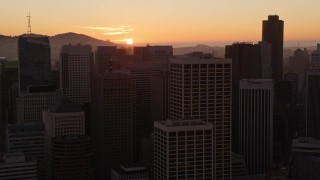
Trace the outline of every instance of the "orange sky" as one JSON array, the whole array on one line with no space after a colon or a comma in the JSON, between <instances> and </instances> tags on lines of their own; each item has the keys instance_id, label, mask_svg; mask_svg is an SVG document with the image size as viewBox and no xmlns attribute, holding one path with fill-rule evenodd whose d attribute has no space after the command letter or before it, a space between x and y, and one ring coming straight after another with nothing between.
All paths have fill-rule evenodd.
<instances>
[{"instance_id":1,"label":"orange sky","mask_svg":"<svg viewBox=\"0 0 320 180\"><path fill-rule=\"evenodd\" d=\"M163 0L95 0L91 1L83 0L32 0L24 1L2 0L0 13L1 19L1 27L0 34L9 35L19 35L26 32L27 26L27 22L26 15L30 10L32 18L31 20L33 33L51 35L68 32L74 32L86 34L99 39L115 41L121 41L128 38L133 38L136 43L175 43L192 42L199 43L206 42L245 41L254 42L261 39L262 20L267 19L268 14L278 14L281 19L285 21L285 40L290 41L313 41L320 40L320 25L318 11L320 4L320 0L269 0L265 1L253 0Z\"/></svg>"}]
</instances>

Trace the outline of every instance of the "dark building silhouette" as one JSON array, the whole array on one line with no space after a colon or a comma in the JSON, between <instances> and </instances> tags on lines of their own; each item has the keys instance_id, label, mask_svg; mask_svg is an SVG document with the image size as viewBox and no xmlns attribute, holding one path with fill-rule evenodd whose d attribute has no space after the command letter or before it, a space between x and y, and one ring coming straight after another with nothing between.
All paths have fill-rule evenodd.
<instances>
[{"instance_id":1,"label":"dark building silhouette","mask_svg":"<svg viewBox=\"0 0 320 180\"><path fill-rule=\"evenodd\" d=\"M294 122L293 111L293 105L292 86L292 82L284 80L276 81L275 83L274 89L275 93L274 106L274 110L273 137L273 163L279 164L288 157L290 150L290 141L292 137L292 123Z\"/></svg>"},{"instance_id":2,"label":"dark building silhouette","mask_svg":"<svg viewBox=\"0 0 320 180\"><path fill-rule=\"evenodd\" d=\"M62 91L63 95L67 97L75 103L79 105L83 105L91 102L91 81L93 73L94 65L94 57L91 46L87 45L69 45L62 46L60 53L60 84L60 88Z\"/></svg>"},{"instance_id":3,"label":"dark building silhouette","mask_svg":"<svg viewBox=\"0 0 320 180\"><path fill-rule=\"evenodd\" d=\"M122 164L129 164L133 163L134 145L136 131L135 112L135 84L133 76L123 73L106 73L106 74L95 77L94 82L92 108L92 123L93 130L92 132L95 143L95 147L98 169L99 179L106 179L110 178L111 168L119 167Z\"/></svg>"},{"instance_id":4,"label":"dark building silhouette","mask_svg":"<svg viewBox=\"0 0 320 180\"><path fill-rule=\"evenodd\" d=\"M246 176L248 173L247 172L245 159L240 155L235 153L232 153L232 178L241 177Z\"/></svg>"},{"instance_id":5,"label":"dark building silhouette","mask_svg":"<svg viewBox=\"0 0 320 180\"><path fill-rule=\"evenodd\" d=\"M17 80L16 82L12 83L11 87L8 90L8 117L7 115L8 119L7 122L8 124L12 124L17 123L17 100L16 102L18 95L19 97L19 85Z\"/></svg>"},{"instance_id":6,"label":"dark building silhouette","mask_svg":"<svg viewBox=\"0 0 320 180\"><path fill-rule=\"evenodd\" d=\"M53 180L94 180L94 159L91 138L87 136L81 136L77 137L58 137L52 139L52 154L53 176Z\"/></svg>"},{"instance_id":7,"label":"dark building silhouette","mask_svg":"<svg viewBox=\"0 0 320 180\"><path fill-rule=\"evenodd\" d=\"M148 61L149 62L139 61L129 61L126 65L122 72L132 75L135 79L136 91L136 120L137 136L137 140L140 141L144 137L148 137L152 134L153 130L152 111L153 107L152 106L152 88L153 90L152 84L154 84L155 77L161 76L162 70L162 63L158 62L154 62Z\"/></svg>"},{"instance_id":8,"label":"dark building silhouette","mask_svg":"<svg viewBox=\"0 0 320 180\"><path fill-rule=\"evenodd\" d=\"M18 41L18 47L19 69L19 74L20 92L26 92L30 86L41 86L50 84L51 70L51 54L50 43L48 37L39 35L31 34L20 35Z\"/></svg>"},{"instance_id":9,"label":"dark building silhouette","mask_svg":"<svg viewBox=\"0 0 320 180\"><path fill-rule=\"evenodd\" d=\"M300 75L305 75L308 69L310 58L309 51L308 53L307 49L301 50L302 49L298 49L294 51L294 55L289 57L289 71L291 72L298 73Z\"/></svg>"},{"instance_id":10,"label":"dark building silhouette","mask_svg":"<svg viewBox=\"0 0 320 180\"><path fill-rule=\"evenodd\" d=\"M238 133L239 125L239 84L241 79L254 79L269 78L268 74L270 74L270 67L269 68L266 66L270 66L270 45L269 46L265 43L258 44L244 43L235 43L232 45L226 45L225 57L232 59L232 120L232 131L233 139L237 139L239 132ZM233 141L232 148L233 146L233 152L239 152L238 147L239 149L238 141Z\"/></svg>"},{"instance_id":11,"label":"dark building silhouette","mask_svg":"<svg viewBox=\"0 0 320 180\"><path fill-rule=\"evenodd\" d=\"M283 47L284 27L284 21L280 20L279 21L279 16L275 15L270 15L269 14L268 19L263 21L262 34L262 41L270 42L271 46L271 60L272 74L272 78L276 81L282 79L283 65Z\"/></svg>"},{"instance_id":12,"label":"dark building silhouette","mask_svg":"<svg viewBox=\"0 0 320 180\"><path fill-rule=\"evenodd\" d=\"M318 71L310 71L312 72L308 72L307 83L307 116L306 129L307 137L313 137L317 139L320 139L320 129L319 131L320 123L320 76L320 72Z\"/></svg>"},{"instance_id":13,"label":"dark building silhouette","mask_svg":"<svg viewBox=\"0 0 320 180\"><path fill-rule=\"evenodd\" d=\"M5 124L9 123L13 123L16 122L16 111L15 111L11 108L17 108L13 106L10 106L11 94L9 90L10 90L12 85L16 83L18 80L18 62L16 61L6 61L8 60L1 61L1 58L0 60L0 82L1 90L0 88L1 97L0 101L1 113L1 123L2 127L5 127Z\"/></svg>"},{"instance_id":14,"label":"dark building silhouette","mask_svg":"<svg viewBox=\"0 0 320 180\"><path fill-rule=\"evenodd\" d=\"M98 46L96 51L95 54L95 72L99 74L103 73L107 70L109 70L112 66L112 56L115 56L119 54L116 46Z\"/></svg>"},{"instance_id":15,"label":"dark building silhouette","mask_svg":"<svg viewBox=\"0 0 320 180\"><path fill-rule=\"evenodd\" d=\"M173 55L173 50L172 46L150 46L148 45L144 47L134 47L133 50L134 56L140 57L143 61L159 61L161 62L163 66L163 70L168 71L169 65L169 60Z\"/></svg>"},{"instance_id":16,"label":"dark building silhouette","mask_svg":"<svg viewBox=\"0 0 320 180\"><path fill-rule=\"evenodd\" d=\"M152 117L153 121L164 121L168 119L169 115L169 73L167 72L160 72L162 73L158 76L154 76L152 79L152 96L151 101L152 99Z\"/></svg>"}]
</instances>

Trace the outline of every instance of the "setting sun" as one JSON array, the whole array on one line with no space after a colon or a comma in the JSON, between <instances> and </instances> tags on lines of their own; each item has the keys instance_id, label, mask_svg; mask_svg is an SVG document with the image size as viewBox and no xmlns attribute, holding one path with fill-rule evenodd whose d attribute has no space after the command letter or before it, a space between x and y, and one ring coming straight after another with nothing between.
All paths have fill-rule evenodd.
<instances>
[{"instance_id":1,"label":"setting sun","mask_svg":"<svg viewBox=\"0 0 320 180\"><path fill-rule=\"evenodd\" d=\"M129 38L131 39L127 39L125 40L128 45L132 45L133 43L133 39Z\"/></svg>"}]
</instances>

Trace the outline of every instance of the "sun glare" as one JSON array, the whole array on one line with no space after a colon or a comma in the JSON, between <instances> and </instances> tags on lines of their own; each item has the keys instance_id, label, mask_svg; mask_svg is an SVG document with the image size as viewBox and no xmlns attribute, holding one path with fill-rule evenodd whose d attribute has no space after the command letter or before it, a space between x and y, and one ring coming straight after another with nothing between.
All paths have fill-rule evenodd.
<instances>
[{"instance_id":1,"label":"sun glare","mask_svg":"<svg viewBox=\"0 0 320 180\"><path fill-rule=\"evenodd\" d=\"M129 38L131 39L127 39L125 40L128 45L132 45L134 43L133 40L134 39Z\"/></svg>"}]
</instances>

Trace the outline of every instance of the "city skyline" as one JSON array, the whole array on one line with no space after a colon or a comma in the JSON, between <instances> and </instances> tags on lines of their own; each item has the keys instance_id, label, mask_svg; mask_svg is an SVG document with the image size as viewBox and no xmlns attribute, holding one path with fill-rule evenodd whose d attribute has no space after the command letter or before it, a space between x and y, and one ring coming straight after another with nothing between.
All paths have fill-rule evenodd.
<instances>
[{"instance_id":1,"label":"city skyline","mask_svg":"<svg viewBox=\"0 0 320 180\"><path fill-rule=\"evenodd\" d=\"M230 42L237 41L255 42L261 40L262 19L267 19L268 14L278 14L280 18L286 22L285 35L285 42L297 45L300 41L300 45L310 44L306 42L319 40L320 36L316 34L320 30L320 26L314 24L317 20L313 13L316 9L318 2L311 0L309 4L298 0L290 1L286 0L280 2L273 0L266 2L259 2L251 0L246 0L243 2L232 1L234 2L212 1L205 0L200 3L192 0L182 2L165 0L160 2L153 1L139 0L130 1L126 0L114 1L115 2L97 0L93 3L89 3L85 1L57 1L53 2L47 1L38 2L35 0L31 0L27 2L19 2L19 5L8 0L4 0L3 9L0 13L1 17L9 17L4 19L1 34L6 35L19 35L27 32L27 14L31 11L31 16L32 32L38 34L45 34L50 36L68 32L75 32L91 36L99 39L112 41L118 43L124 42L128 39L132 38L136 44L150 43L184 45L195 43L205 43L226 44ZM309 9L303 13L296 13L300 9Z\"/></svg>"}]
</instances>

